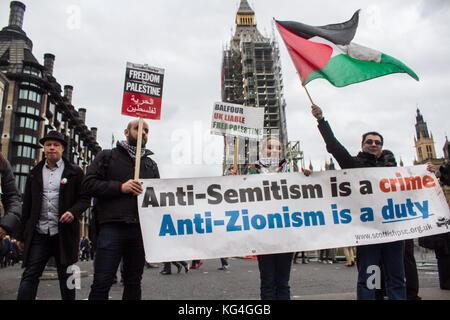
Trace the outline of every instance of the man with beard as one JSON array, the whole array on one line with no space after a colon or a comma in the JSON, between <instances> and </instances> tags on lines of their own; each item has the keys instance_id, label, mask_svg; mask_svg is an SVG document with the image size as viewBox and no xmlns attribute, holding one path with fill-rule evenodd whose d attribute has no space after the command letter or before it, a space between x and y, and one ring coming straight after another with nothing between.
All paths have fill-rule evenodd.
<instances>
[{"instance_id":1,"label":"man with beard","mask_svg":"<svg viewBox=\"0 0 450 320\"><path fill-rule=\"evenodd\" d=\"M96 222L98 226L98 234L94 264L94 277L89 296L89 300L107 300L109 292L114 280L120 261L123 260L123 300L141 300L141 282L145 261L145 256L138 214L137 196L144 191L139 181L133 179L136 155L139 119L129 123L124 132L127 141L118 141L116 147L111 150L104 150L98 154L90 167L83 182L83 187L91 196L96 198ZM141 162L139 177L143 179L160 178L157 164L148 156L154 153L144 148L148 138L148 124L144 122L143 126L142 139Z\"/></svg>"}]
</instances>

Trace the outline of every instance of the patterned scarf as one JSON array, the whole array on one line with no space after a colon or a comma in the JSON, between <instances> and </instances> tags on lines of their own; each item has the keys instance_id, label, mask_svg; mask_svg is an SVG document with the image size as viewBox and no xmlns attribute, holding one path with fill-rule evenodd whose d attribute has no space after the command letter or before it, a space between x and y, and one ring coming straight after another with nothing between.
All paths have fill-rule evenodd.
<instances>
[{"instance_id":1,"label":"patterned scarf","mask_svg":"<svg viewBox=\"0 0 450 320\"><path fill-rule=\"evenodd\" d=\"M136 154L137 148L134 146L129 145L126 141L118 141L117 144L124 148L133 159L137 158L136 157ZM146 154L146 150L145 148L141 148L141 157L142 157Z\"/></svg>"},{"instance_id":2,"label":"patterned scarf","mask_svg":"<svg viewBox=\"0 0 450 320\"><path fill-rule=\"evenodd\" d=\"M263 158L259 160L255 166L258 173L273 173L288 172L288 168L287 161L284 159Z\"/></svg>"}]
</instances>

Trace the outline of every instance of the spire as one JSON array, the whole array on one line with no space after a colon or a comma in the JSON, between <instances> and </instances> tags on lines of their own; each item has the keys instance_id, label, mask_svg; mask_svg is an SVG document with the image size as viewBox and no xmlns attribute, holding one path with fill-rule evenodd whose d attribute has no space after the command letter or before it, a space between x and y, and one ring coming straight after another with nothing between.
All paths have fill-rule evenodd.
<instances>
[{"instance_id":1,"label":"spire","mask_svg":"<svg viewBox=\"0 0 450 320\"><path fill-rule=\"evenodd\" d=\"M264 41L269 39L264 38L258 30L256 24L255 17L255 13L246 0L241 0L239 8L237 12L235 21L236 25L236 30L231 42L231 47L239 47L241 40L244 39L251 41Z\"/></svg>"},{"instance_id":2,"label":"spire","mask_svg":"<svg viewBox=\"0 0 450 320\"><path fill-rule=\"evenodd\" d=\"M416 126L415 124L416 130L417 140L419 140L422 138L428 138L430 137L428 132L427 125L423 118L423 117L420 112L419 108L417 108L416 113Z\"/></svg>"},{"instance_id":3,"label":"spire","mask_svg":"<svg viewBox=\"0 0 450 320\"><path fill-rule=\"evenodd\" d=\"M255 20L255 13L251 8L247 1L248 0L241 0L239 8L236 17L236 25L239 26L254 26L256 25Z\"/></svg>"},{"instance_id":4,"label":"spire","mask_svg":"<svg viewBox=\"0 0 450 320\"><path fill-rule=\"evenodd\" d=\"M446 138L443 149L445 159L448 161L450 160L450 143L447 136L446 134L445 140Z\"/></svg>"},{"instance_id":5,"label":"spire","mask_svg":"<svg viewBox=\"0 0 450 320\"><path fill-rule=\"evenodd\" d=\"M415 127L416 131L417 139L415 139L415 145L417 156L417 163L425 163L425 161L432 159L436 159L436 154L435 152L433 136L430 136L427 126L427 124L424 120L420 112L419 108L417 108L416 113L416 122Z\"/></svg>"},{"instance_id":6,"label":"spire","mask_svg":"<svg viewBox=\"0 0 450 320\"><path fill-rule=\"evenodd\" d=\"M249 5L247 0L241 0L240 5L238 11L238 15L239 13L244 14L254 14L254 12Z\"/></svg>"},{"instance_id":7,"label":"spire","mask_svg":"<svg viewBox=\"0 0 450 320\"><path fill-rule=\"evenodd\" d=\"M335 170L335 165L332 158L330 156L330 162L329 167L330 169L328 170Z\"/></svg>"}]
</instances>

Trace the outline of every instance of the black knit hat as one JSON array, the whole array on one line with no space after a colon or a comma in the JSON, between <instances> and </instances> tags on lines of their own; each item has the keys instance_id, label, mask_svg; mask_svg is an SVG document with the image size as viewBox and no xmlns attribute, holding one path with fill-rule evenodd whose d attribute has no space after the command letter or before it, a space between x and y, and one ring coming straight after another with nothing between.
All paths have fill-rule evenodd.
<instances>
[{"instance_id":1,"label":"black knit hat","mask_svg":"<svg viewBox=\"0 0 450 320\"><path fill-rule=\"evenodd\" d=\"M67 143L64 138L64 135L61 133L57 131L49 131L46 136L39 140L39 141L43 146L46 140L55 140L61 142L65 149L67 147Z\"/></svg>"}]
</instances>

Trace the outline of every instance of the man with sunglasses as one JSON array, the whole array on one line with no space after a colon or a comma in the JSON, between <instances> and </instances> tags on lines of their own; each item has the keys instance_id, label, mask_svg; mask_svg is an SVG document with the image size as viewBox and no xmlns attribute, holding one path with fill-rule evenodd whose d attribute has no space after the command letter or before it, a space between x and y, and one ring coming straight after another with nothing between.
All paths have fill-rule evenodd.
<instances>
[{"instance_id":1,"label":"man with sunglasses","mask_svg":"<svg viewBox=\"0 0 450 320\"><path fill-rule=\"evenodd\" d=\"M405 244L403 240L394 242L360 246L357 247L357 265L358 269L357 300L374 300L376 297L375 289L369 289L367 286L367 279L374 272L368 272L369 267L375 265L382 265L386 281L386 291L387 295L390 300L406 300L406 289L404 265L404 256ZM383 150L383 137L378 132L371 132L365 133L362 137L361 151L355 156L351 156L345 147L336 139L330 126L323 116L322 111L318 106L312 104L312 114L318 121L318 128L325 142L327 151L332 154L342 169L369 167L388 167L397 165L395 158L392 152L388 150Z\"/></svg>"}]
</instances>

